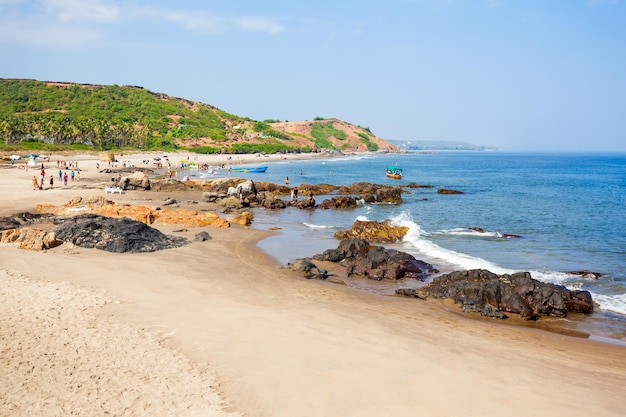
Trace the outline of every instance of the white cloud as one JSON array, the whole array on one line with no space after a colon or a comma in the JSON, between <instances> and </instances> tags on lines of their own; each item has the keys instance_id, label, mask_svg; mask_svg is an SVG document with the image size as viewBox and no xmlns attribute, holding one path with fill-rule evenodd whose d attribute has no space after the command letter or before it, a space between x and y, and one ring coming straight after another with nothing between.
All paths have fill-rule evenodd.
<instances>
[{"instance_id":1,"label":"white cloud","mask_svg":"<svg viewBox=\"0 0 626 417\"><path fill-rule=\"evenodd\" d=\"M234 20L234 26L240 29L244 30L264 32L275 34L282 32L285 28L273 19L254 17L244 17Z\"/></svg>"},{"instance_id":2,"label":"white cloud","mask_svg":"<svg viewBox=\"0 0 626 417\"><path fill-rule=\"evenodd\" d=\"M83 27L79 28L54 22L50 23L43 19L29 19L28 21L20 20L12 20L0 21L0 42L9 42L16 45L23 44L39 47L50 48L80 48L94 43L98 41L102 38L102 34L98 31L93 29Z\"/></svg>"},{"instance_id":3,"label":"white cloud","mask_svg":"<svg viewBox=\"0 0 626 417\"><path fill-rule=\"evenodd\" d=\"M205 11L193 12L177 10L173 10L149 7L143 7L132 10L133 17L137 19L146 19L154 20L158 22L169 22L177 24L186 29L204 32L218 32L224 29L223 19L212 15Z\"/></svg>"},{"instance_id":4,"label":"white cloud","mask_svg":"<svg viewBox=\"0 0 626 417\"><path fill-rule=\"evenodd\" d=\"M157 21L165 21L175 23L188 30L199 32L222 32L232 30L237 30L263 32L274 34L278 33L284 30L283 26L278 23L275 19L262 17L252 17L230 18L222 16L217 16L205 11L186 11L147 7L134 9L133 13L135 17L153 19Z\"/></svg>"},{"instance_id":5,"label":"white cloud","mask_svg":"<svg viewBox=\"0 0 626 417\"><path fill-rule=\"evenodd\" d=\"M109 0L40 0L45 10L51 15L55 16L59 21L63 22L78 21L82 22L87 21L108 23L117 22L120 18L120 9L116 4Z\"/></svg>"},{"instance_id":6,"label":"white cloud","mask_svg":"<svg viewBox=\"0 0 626 417\"><path fill-rule=\"evenodd\" d=\"M0 42L6 42L36 46L53 46L59 48L74 48L89 45L107 39L107 31L114 25L123 30L122 24L139 25L146 22L173 25L195 33L215 33L233 31L261 32L275 34L282 32L284 28L277 19L265 17L231 17L215 15L206 10L191 11L187 10L150 7L135 7L117 0L0 0Z\"/></svg>"}]
</instances>

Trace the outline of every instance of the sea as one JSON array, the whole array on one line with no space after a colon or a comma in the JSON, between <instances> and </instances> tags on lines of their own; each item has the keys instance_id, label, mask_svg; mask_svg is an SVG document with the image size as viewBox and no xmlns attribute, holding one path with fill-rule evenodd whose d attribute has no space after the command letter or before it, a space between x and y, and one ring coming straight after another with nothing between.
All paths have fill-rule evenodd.
<instances>
[{"instance_id":1,"label":"sea","mask_svg":"<svg viewBox=\"0 0 626 417\"><path fill-rule=\"evenodd\" d=\"M277 211L255 209L253 227L263 229L280 227L279 232L259 243L260 247L283 264L337 247L336 231L350 228L356 219L381 221L388 219L396 224L410 227L404 241L384 246L403 250L445 272L481 268L500 274L527 271L537 280L589 291L597 305L592 316L575 315L561 320L560 325L602 340L626 345L626 154L578 153L510 153L498 151L443 151L393 154L372 154L264 163L262 156L249 158L248 166L268 166L266 173L243 173L231 174L256 181L283 183L287 177L290 185L317 184L349 185L358 182L405 186L411 183L432 186L432 188L407 188L401 205L361 203L354 210L301 210L292 207ZM420 287L428 282L382 282L363 279L348 282L352 287L391 296L397 287ZM401 167L404 175L401 180L388 179L384 172L389 164ZM602 274L597 280L572 273L585 270ZM463 194L445 195L436 193L441 188L457 190ZM329 196L314 196L318 203Z\"/></svg>"}]
</instances>

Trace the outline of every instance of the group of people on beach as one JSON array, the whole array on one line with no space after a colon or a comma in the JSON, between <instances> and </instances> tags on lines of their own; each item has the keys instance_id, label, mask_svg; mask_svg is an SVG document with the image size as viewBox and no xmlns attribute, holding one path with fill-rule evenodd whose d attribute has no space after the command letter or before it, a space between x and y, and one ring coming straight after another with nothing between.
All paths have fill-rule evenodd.
<instances>
[{"instance_id":1,"label":"group of people on beach","mask_svg":"<svg viewBox=\"0 0 626 417\"><path fill-rule=\"evenodd\" d=\"M67 171L63 172L60 168L58 174L58 181L63 182L66 187L70 178L71 178L71 181L80 181L80 171L76 170L75 172L73 169L69 175ZM46 177L46 172L44 164L42 162L40 174L39 176L35 175L33 176L32 181L33 190L43 190ZM49 174L49 189L52 189L54 186L54 176ZM65 166L58 161L57 161L57 166Z\"/></svg>"}]
</instances>

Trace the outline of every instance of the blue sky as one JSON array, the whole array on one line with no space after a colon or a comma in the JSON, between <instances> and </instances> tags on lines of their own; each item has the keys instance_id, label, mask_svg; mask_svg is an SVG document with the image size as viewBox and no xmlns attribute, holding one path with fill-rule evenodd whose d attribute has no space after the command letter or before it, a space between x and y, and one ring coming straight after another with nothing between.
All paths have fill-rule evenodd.
<instances>
[{"instance_id":1,"label":"blue sky","mask_svg":"<svg viewBox=\"0 0 626 417\"><path fill-rule=\"evenodd\" d=\"M297 121L332 116L368 128L385 139L462 141L509 150L554 151L626 151L626 2L622 0L464 0L307 1L287 0L263 1L30 0L0 0L0 77L103 84L138 85L154 91L207 103L229 112L257 120L274 119Z\"/></svg>"}]
</instances>

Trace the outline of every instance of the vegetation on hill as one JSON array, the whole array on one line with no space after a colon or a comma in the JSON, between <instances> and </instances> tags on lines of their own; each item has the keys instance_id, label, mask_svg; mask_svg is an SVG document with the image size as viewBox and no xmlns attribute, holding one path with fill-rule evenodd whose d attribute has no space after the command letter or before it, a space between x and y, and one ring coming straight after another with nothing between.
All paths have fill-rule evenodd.
<instances>
[{"instance_id":1,"label":"vegetation on hill","mask_svg":"<svg viewBox=\"0 0 626 417\"><path fill-rule=\"evenodd\" d=\"M186 149L206 153L307 152L323 149L377 150L381 143L393 150L394 146L373 135L369 130L332 119L323 119L307 122L309 129L300 129L297 121L292 130L287 127L293 124L276 120L257 121L227 113L211 105L152 92L137 86L110 86L11 79L0 79L0 146L36 149L57 147L87 149Z\"/></svg>"}]
</instances>

